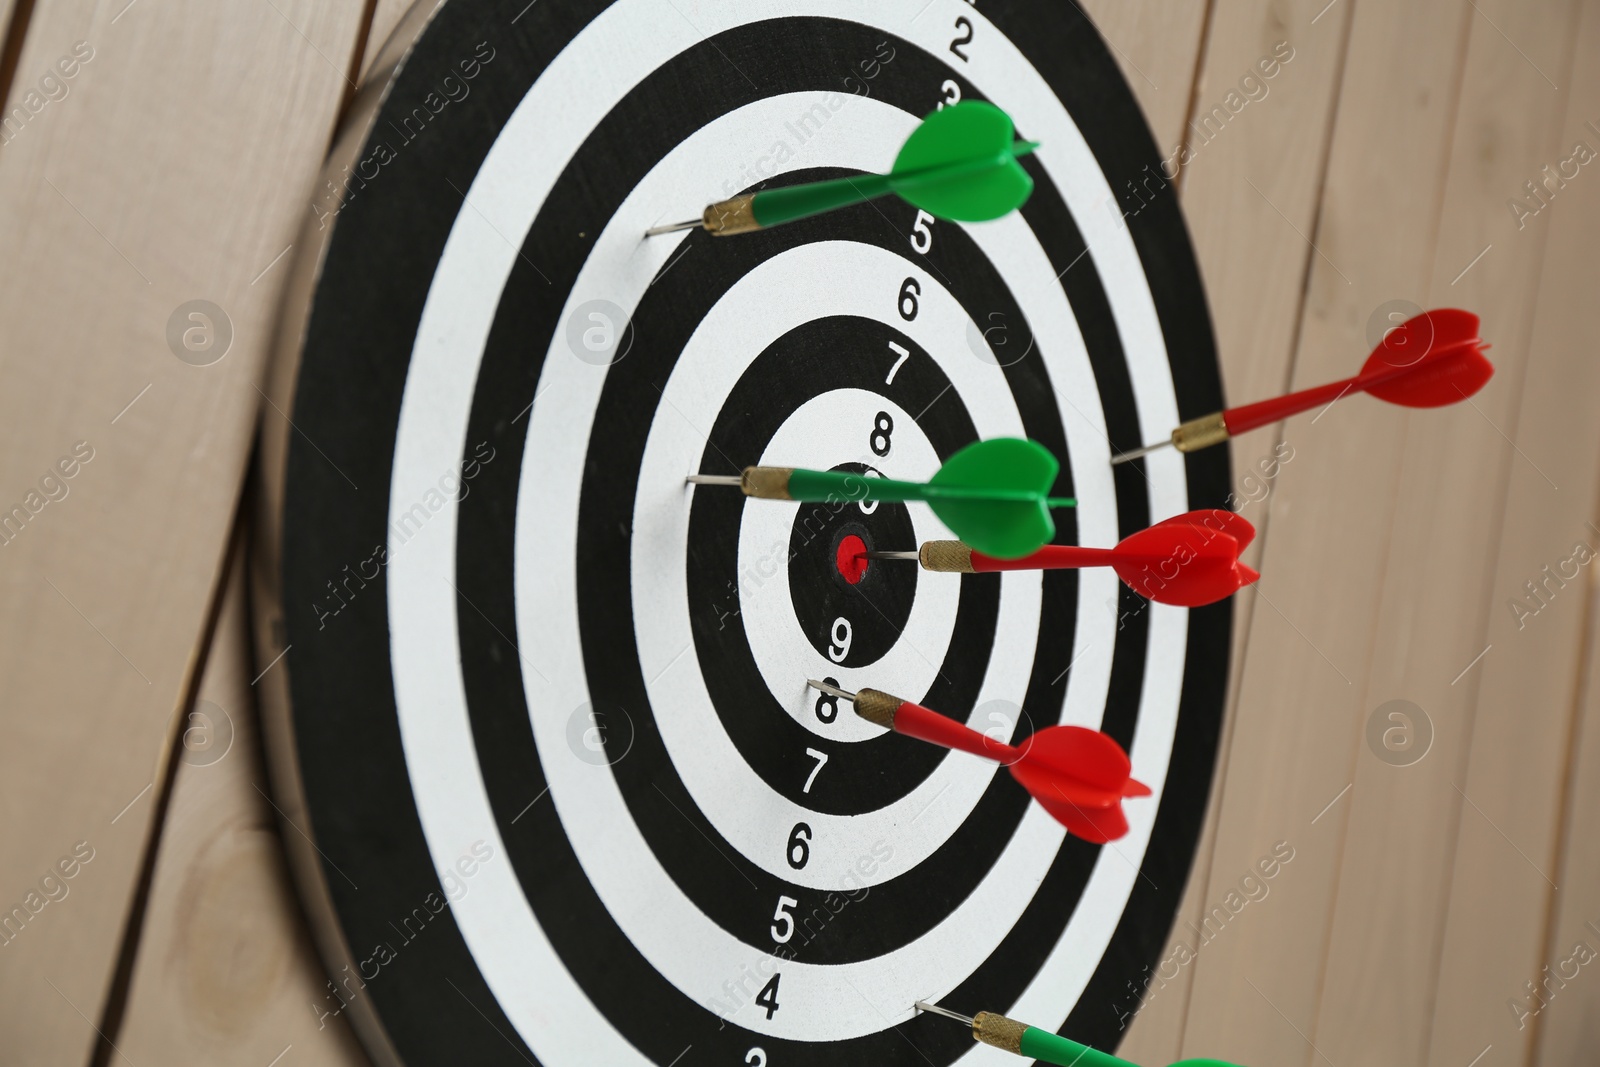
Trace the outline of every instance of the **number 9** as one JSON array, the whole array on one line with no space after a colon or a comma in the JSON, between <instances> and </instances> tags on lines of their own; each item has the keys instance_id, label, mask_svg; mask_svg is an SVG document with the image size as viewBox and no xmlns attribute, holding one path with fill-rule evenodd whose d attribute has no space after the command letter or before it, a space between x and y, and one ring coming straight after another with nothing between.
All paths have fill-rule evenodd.
<instances>
[{"instance_id":1,"label":"number 9","mask_svg":"<svg viewBox=\"0 0 1600 1067\"><path fill-rule=\"evenodd\" d=\"M839 617L834 621L831 631L831 642L828 652L828 656L833 662L842 663L848 655L853 636L853 629L849 620L843 617Z\"/></svg>"}]
</instances>

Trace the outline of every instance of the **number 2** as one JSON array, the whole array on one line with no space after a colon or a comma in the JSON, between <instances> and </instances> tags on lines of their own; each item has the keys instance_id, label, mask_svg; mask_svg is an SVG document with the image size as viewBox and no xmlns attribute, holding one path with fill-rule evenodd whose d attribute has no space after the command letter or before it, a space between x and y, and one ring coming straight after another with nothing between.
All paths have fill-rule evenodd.
<instances>
[{"instance_id":1,"label":"number 2","mask_svg":"<svg viewBox=\"0 0 1600 1067\"><path fill-rule=\"evenodd\" d=\"M909 350L895 342L891 341L887 344L890 349L900 356L892 366L885 380L885 385L892 384L899 369L909 358L911 354Z\"/></svg>"},{"instance_id":2,"label":"number 2","mask_svg":"<svg viewBox=\"0 0 1600 1067\"><path fill-rule=\"evenodd\" d=\"M941 110L947 106L959 103L962 97L959 84L953 80L947 78L941 85L942 97L935 110Z\"/></svg>"},{"instance_id":3,"label":"number 2","mask_svg":"<svg viewBox=\"0 0 1600 1067\"><path fill-rule=\"evenodd\" d=\"M758 1046L749 1050L745 1058L744 1063L753 1067L766 1067L767 1063L767 1056L764 1050Z\"/></svg>"},{"instance_id":4,"label":"number 2","mask_svg":"<svg viewBox=\"0 0 1600 1067\"><path fill-rule=\"evenodd\" d=\"M968 61L969 57L966 52L962 50L962 46L972 43L974 33L971 21L965 17L958 17L955 21L955 26L958 31L964 30L964 36L958 36L951 42L949 49L953 54L964 61Z\"/></svg>"}]
</instances>

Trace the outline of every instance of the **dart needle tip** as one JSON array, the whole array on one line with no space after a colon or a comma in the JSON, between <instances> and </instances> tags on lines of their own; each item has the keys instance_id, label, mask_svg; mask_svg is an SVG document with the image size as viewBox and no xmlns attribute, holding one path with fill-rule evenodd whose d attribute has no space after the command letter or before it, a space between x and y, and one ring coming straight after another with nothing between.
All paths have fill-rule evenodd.
<instances>
[{"instance_id":1,"label":"dart needle tip","mask_svg":"<svg viewBox=\"0 0 1600 1067\"><path fill-rule=\"evenodd\" d=\"M854 702L856 698L856 694L841 688L826 681L808 678L807 683L810 687L832 696Z\"/></svg>"},{"instance_id":2,"label":"dart needle tip","mask_svg":"<svg viewBox=\"0 0 1600 1067\"><path fill-rule=\"evenodd\" d=\"M1152 453L1173 443L1169 440L1149 445L1112 457L1111 465L1116 466Z\"/></svg>"},{"instance_id":3,"label":"dart needle tip","mask_svg":"<svg viewBox=\"0 0 1600 1067\"><path fill-rule=\"evenodd\" d=\"M696 219L662 226L653 227L645 231L645 237L651 237L698 227L702 225L702 219Z\"/></svg>"},{"instance_id":4,"label":"dart needle tip","mask_svg":"<svg viewBox=\"0 0 1600 1067\"><path fill-rule=\"evenodd\" d=\"M943 1016L963 1023L970 1026L974 1022L973 1018L957 1013L925 1001L918 1000L913 1003L919 1011L925 1011Z\"/></svg>"}]
</instances>

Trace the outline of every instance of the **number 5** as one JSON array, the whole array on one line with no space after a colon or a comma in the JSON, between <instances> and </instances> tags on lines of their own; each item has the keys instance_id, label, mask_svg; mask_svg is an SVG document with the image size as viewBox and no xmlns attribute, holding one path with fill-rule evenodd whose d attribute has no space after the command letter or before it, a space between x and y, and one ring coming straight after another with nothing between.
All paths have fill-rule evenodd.
<instances>
[{"instance_id":1,"label":"number 5","mask_svg":"<svg viewBox=\"0 0 1600 1067\"><path fill-rule=\"evenodd\" d=\"M795 922L792 914L786 909L798 906L798 900L785 896L780 896L770 931L773 940L779 944L787 943L792 937L795 930ZM780 936L780 922L783 926Z\"/></svg>"},{"instance_id":2,"label":"number 5","mask_svg":"<svg viewBox=\"0 0 1600 1067\"><path fill-rule=\"evenodd\" d=\"M919 210L916 217L910 237L910 243L914 250L920 254L927 254L931 249L933 237L930 227L936 219L925 211Z\"/></svg>"}]
</instances>

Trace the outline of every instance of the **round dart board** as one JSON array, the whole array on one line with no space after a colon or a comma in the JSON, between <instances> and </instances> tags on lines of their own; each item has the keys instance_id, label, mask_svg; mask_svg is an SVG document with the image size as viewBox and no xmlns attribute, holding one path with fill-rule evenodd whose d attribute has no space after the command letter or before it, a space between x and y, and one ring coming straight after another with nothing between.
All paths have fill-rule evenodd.
<instances>
[{"instance_id":1,"label":"round dart board","mask_svg":"<svg viewBox=\"0 0 1600 1067\"><path fill-rule=\"evenodd\" d=\"M1191 611L1144 602L1105 569L958 576L855 555L951 536L923 505L749 501L733 488L685 485L686 476L770 463L923 480L966 443L1001 435L1034 438L1061 458L1057 541L1100 546L1189 508L1225 506L1227 450L1164 454L1113 469L1109 457L1223 405L1205 300L1175 197L1134 198L1160 171L1154 142L1105 45L1074 4L949 0L455 0L418 6L388 45L335 150L299 262L264 442L259 634L275 789L303 834L288 834L332 980L317 1011L350 1017L379 1062L506 1064L942 1065L986 1055L959 1025L913 1012L916 998L1001 1012L1106 1048L1115 1045L1170 929L1201 825L1221 720L1230 640L1229 603ZM763 187L886 169L921 116L955 100L990 100L1042 147L1023 161L1037 188L1020 212L979 226L939 221L892 197L754 234L643 236L647 227L697 216L706 203ZM1155 794L1126 803L1131 832L1107 847L1071 838L996 765L882 731L806 685L808 677L890 691L1009 741L1056 722L1104 729Z\"/></svg>"}]
</instances>

